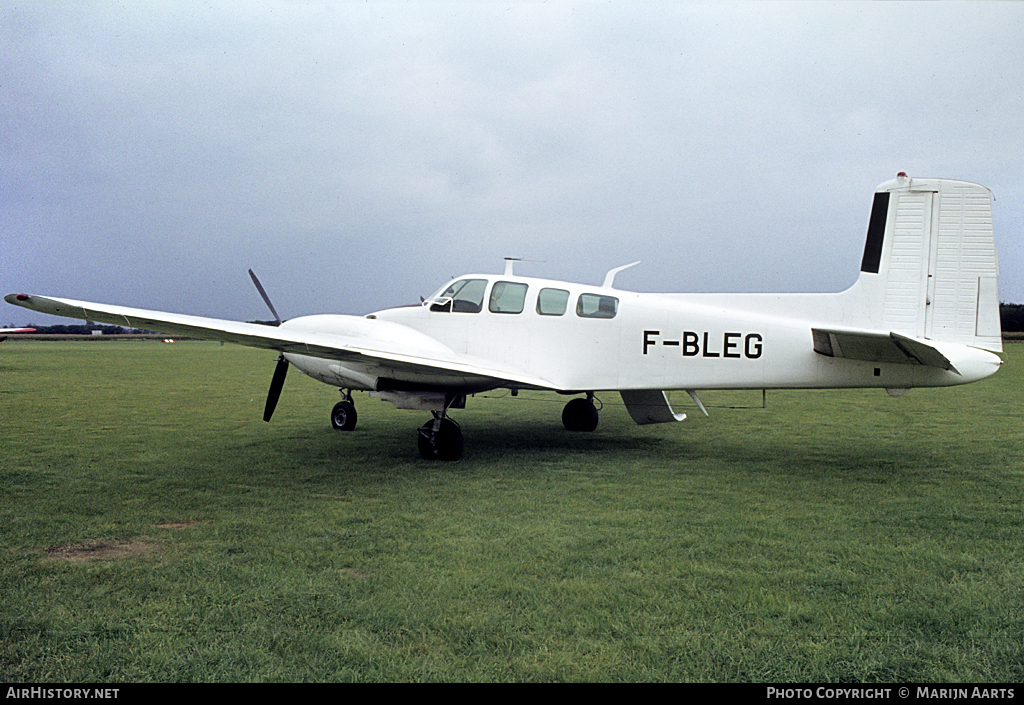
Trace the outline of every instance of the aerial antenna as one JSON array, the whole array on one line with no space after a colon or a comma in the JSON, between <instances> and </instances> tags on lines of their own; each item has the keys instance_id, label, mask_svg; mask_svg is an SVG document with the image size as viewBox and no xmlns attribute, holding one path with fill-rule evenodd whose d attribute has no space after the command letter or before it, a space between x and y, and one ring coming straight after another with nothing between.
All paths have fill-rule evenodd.
<instances>
[{"instance_id":1,"label":"aerial antenna","mask_svg":"<svg viewBox=\"0 0 1024 705\"><path fill-rule=\"evenodd\" d=\"M514 276L513 269L514 263L519 261L536 262L546 262L539 260L528 260L523 258L505 257L504 259L505 263L505 267L504 276Z\"/></svg>"},{"instance_id":2,"label":"aerial antenna","mask_svg":"<svg viewBox=\"0 0 1024 705\"><path fill-rule=\"evenodd\" d=\"M632 263L609 270L602 285L604 288L611 288L616 274L621 271L634 266L640 263L640 260Z\"/></svg>"}]
</instances>

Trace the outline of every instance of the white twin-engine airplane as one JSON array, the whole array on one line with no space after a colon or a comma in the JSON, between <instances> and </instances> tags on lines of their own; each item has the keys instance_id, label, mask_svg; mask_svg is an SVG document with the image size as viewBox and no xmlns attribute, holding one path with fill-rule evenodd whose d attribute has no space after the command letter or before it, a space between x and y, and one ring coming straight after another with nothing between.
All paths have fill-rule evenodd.
<instances>
[{"instance_id":1,"label":"white twin-engine airplane","mask_svg":"<svg viewBox=\"0 0 1024 705\"><path fill-rule=\"evenodd\" d=\"M672 410L664 390L686 390L703 412L696 389L831 388L880 387L897 396L911 388L965 384L988 377L1000 367L1002 350L990 192L980 185L953 180L911 179L902 173L875 191L859 278L846 292L826 294L662 294L629 292L613 288L617 267L597 286L516 276L510 260L503 275L471 274L454 280L420 305L382 310L365 316L319 315L294 318L275 327L23 294L5 296L9 303L45 313L280 351L263 418L270 421L290 364L319 381L340 388L342 399L330 413L334 428L350 431L357 421L351 391L363 390L400 408L430 411L434 418L418 429L418 447L423 458L456 460L464 450L461 429L448 415L450 408L464 408L466 396L497 388L543 390L583 395L566 403L561 419L568 430L591 431L598 425L595 392L617 391L636 424L682 421L686 415ZM281 321L254 274L253 280L276 318Z\"/></svg>"}]
</instances>

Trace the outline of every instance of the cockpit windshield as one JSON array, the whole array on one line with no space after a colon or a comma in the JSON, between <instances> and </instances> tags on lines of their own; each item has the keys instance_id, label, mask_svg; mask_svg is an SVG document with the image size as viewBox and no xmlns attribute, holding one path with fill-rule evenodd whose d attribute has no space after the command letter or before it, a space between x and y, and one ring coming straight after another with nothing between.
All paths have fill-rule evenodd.
<instances>
[{"instance_id":1,"label":"cockpit windshield","mask_svg":"<svg viewBox=\"0 0 1024 705\"><path fill-rule=\"evenodd\" d=\"M430 306L430 310L436 312L454 312L477 313L482 310L483 299L487 284L487 279L460 279L450 285L436 295L424 302Z\"/></svg>"}]
</instances>

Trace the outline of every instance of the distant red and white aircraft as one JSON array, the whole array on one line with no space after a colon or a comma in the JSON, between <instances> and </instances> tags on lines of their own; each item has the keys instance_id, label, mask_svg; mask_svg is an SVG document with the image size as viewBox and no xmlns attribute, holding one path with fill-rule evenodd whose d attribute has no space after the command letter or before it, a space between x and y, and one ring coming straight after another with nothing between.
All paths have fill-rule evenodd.
<instances>
[{"instance_id":1,"label":"distant red and white aircraft","mask_svg":"<svg viewBox=\"0 0 1024 705\"><path fill-rule=\"evenodd\" d=\"M619 267L610 271L600 286L516 276L509 260L503 274L470 274L457 278L417 306L388 309L362 316L320 315L295 318L274 327L24 294L7 295L5 301L38 312L275 350L280 353L263 416L270 421L290 365L342 392L330 416L338 430L351 430L357 422L352 390L363 390L398 407L432 412L433 418L417 430L422 457L451 460L461 457L464 437L448 410L464 407L466 396L495 388L548 390L581 396L566 403L561 419L568 430L591 431L599 422L594 393L617 391L637 424L682 421L686 415L672 410L664 390L686 390L702 410L697 389L831 388L878 387L897 397L913 387L953 386L982 379L998 371L1002 349L997 286L998 265L992 226L991 194L984 186L960 181L910 178L903 173L875 190L859 277L850 290L826 294L663 294L627 292L613 287ZM281 321L254 274L254 282L277 320Z\"/></svg>"},{"instance_id":2,"label":"distant red and white aircraft","mask_svg":"<svg viewBox=\"0 0 1024 705\"><path fill-rule=\"evenodd\" d=\"M26 333L33 332L37 329L33 328L0 328L0 334L9 333ZM7 339L7 335L2 335L0 338L0 343Z\"/></svg>"}]
</instances>

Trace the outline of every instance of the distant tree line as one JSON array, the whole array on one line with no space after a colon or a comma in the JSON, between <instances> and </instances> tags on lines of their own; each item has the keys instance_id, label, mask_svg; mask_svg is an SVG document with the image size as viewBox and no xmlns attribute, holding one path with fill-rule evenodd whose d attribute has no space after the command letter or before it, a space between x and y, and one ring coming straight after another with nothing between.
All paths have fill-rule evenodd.
<instances>
[{"instance_id":1,"label":"distant tree line","mask_svg":"<svg viewBox=\"0 0 1024 705\"><path fill-rule=\"evenodd\" d=\"M111 325L104 325L83 323L83 324L42 326L29 325L28 327L35 327L35 334L76 335L94 335L93 331L98 330L104 335L152 334L154 332Z\"/></svg>"},{"instance_id":2,"label":"distant tree line","mask_svg":"<svg viewBox=\"0 0 1024 705\"><path fill-rule=\"evenodd\" d=\"M1000 310L1001 328L1003 332L1019 332L1024 331L1024 304L1004 303L1000 303Z\"/></svg>"}]
</instances>

